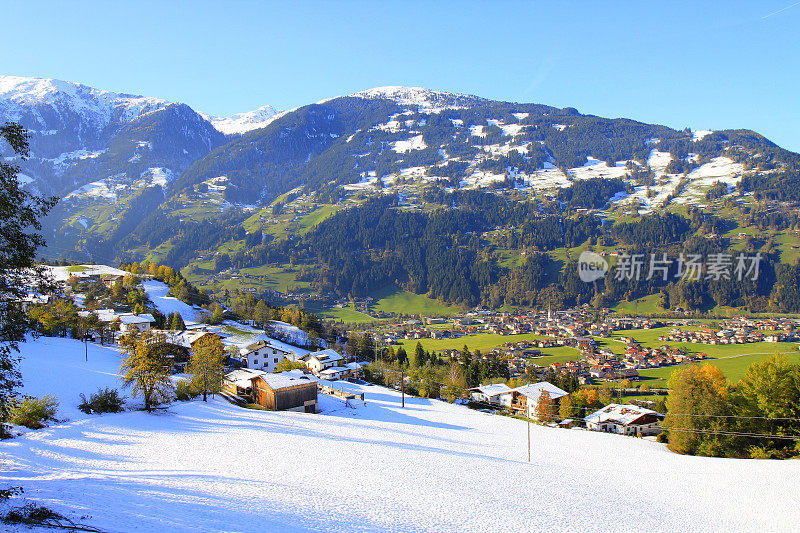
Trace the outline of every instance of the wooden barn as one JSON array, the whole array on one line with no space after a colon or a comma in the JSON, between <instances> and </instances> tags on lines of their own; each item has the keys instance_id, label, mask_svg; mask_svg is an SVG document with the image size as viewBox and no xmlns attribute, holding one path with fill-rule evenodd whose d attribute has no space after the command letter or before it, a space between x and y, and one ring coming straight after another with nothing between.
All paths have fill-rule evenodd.
<instances>
[{"instance_id":1,"label":"wooden barn","mask_svg":"<svg viewBox=\"0 0 800 533\"><path fill-rule=\"evenodd\" d=\"M250 378L251 384L252 398L255 403L272 410L302 410L306 412L316 412L317 398L317 383L306 378L280 374L260 373Z\"/></svg>"}]
</instances>

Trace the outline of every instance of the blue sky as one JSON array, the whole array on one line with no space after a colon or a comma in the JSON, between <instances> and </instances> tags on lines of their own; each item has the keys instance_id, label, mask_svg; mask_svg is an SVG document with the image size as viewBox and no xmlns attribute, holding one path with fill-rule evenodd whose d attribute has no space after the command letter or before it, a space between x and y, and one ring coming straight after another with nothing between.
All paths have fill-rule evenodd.
<instances>
[{"instance_id":1,"label":"blue sky","mask_svg":"<svg viewBox=\"0 0 800 533\"><path fill-rule=\"evenodd\" d=\"M271 2L227 0L223 2L0 2L4 20L0 37L0 73L66 79L106 89L168 98L212 114L228 115L267 104L284 109L375 86L403 85L474 94L489 98L578 108L581 112L698 129L751 128L790 150L800 151L800 36L800 2L789 0L690 2L554 2L471 1Z\"/></svg>"}]
</instances>

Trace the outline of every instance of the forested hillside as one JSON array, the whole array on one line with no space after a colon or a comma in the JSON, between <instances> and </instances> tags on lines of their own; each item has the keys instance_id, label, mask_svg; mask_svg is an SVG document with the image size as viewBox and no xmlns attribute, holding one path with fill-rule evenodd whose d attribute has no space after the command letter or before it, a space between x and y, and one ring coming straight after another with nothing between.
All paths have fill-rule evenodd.
<instances>
[{"instance_id":1,"label":"forested hillside","mask_svg":"<svg viewBox=\"0 0 800 533\"><path fill-rule=\"evenodd\" d=\"M210 291L242 289L284 302L313 302L322 309L336 301L369 298L390 288L460 306L616 305L619 301L646 301L650 310L746 308L753 311L797 310L791 291L800 245L797 216L798 157L750 130L703 131L680 130L623 119L609 119L539 104L511 103L418 88L383 87L319 102L280 114L268 107L225 120L201 114L182 104L94 90L66 82L13 78L0 96L0 114L31 123L35 156L24 166L26 186L55 191L63 197L46 223L49 257L109 262L150 260L170 265ZM762 253L764 270L756 286L736 280L623 280L608 278L589 285L577 280L574 261L587 249L599 253L612 264L628 253L711 254ZM60 132L59 113L72 116L72 132Z\"/></svg>"}]
</instances>

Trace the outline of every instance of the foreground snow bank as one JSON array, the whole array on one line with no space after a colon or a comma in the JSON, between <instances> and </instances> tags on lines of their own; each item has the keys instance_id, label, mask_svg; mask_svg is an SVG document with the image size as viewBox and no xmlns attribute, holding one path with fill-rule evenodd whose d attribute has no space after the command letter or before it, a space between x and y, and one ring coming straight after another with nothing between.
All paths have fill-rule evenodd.
<instances>
[{"instance_id":1,"label":"foreground snow bank","mask_svg":"<svg viewBox=\"0 0 800 533\"><path fill-rule=\"evenodd\" d=\"M150 415L138 412L83 418L0 443L4 468L0 484L23 485L27 495L73 517L92 514L91 524L107 531L506 531L645 530L649 531L792 530L800 516L795 500L800 483L800 462L733 460L678 456L656 443L613 435L531 426L532 462L526 463L526 423L514 419L478 412L434 400L407 398L403 409L397 392L380 387L336 383L339 387L366 394L366 405L353 410L336 398L323 397L323 414L250 411L220 401L177 403L167 412ZM100 366L61 365L62 393L73 394L67 384L105 381L101 357L89 358ZM39 358L43 367L58 357L54 350L34 348L38 341L25 347L28 360ZM38 375L27 375L31 387L47 390Z\"/></svg>"}]
</instances>

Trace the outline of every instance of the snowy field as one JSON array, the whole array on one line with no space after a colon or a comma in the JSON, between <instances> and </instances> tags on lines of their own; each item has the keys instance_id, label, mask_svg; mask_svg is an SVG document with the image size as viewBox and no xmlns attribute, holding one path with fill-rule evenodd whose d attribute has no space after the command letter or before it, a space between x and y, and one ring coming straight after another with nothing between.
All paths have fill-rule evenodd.
<instances>
[{"instance_id":1,"label":"snowy field","mask_svg":"<svg viewBox=\"0 0 800 533\"><path fill-rule=\"evenodd\" d=\"M100 276L105 275L127 275L129 272L105 265L78 265L74 267L60 266L45 266L55 281L67 281L72 273L77 276L89 276L96 275ZM70 268L78 269L70 272Z\"/></svg>"},{"instance_id":2,"label":"snowy field","mask_svg":"<svg viewBox=\"0 0 800 533\"><path fill-rule=\"evenodd\" d=\"M197 310L184 302L174 297L167 295L169 288L166 284L160 281L152 280L147 280L142 283L144 289L150 299L159 311L165 315L175 312L180 314L185 323L196 323Z\"/></svg>"},{"instance_id":3,"label":"snowy field","mask_svg":"<svg viewBox=\"0 0 800 533\"><path fill-rule=\"evenodd\" d=\"M111 350L91 346L88 365L80 342L58 339L41 339L25 346L26 392L59 394L64 415L72 419L0 444L4 462L0 485L22 485L27 496L70 516L92 515L83 521L110 532L147 531L427 531L794 531L800 512L795 500L800 484L800 462L713 459L673 455L658 443L620 436L531 426L532 459L526 462L526 423L433 400L408 398L403 410L397 393L378 386L343 385L366 394L366 406L353 409L330 397L321 396L322 414L250 411L219 400L179 403L158 414L135 412L91 417L72 408L78 393L114 383L118 354Z\"/></svg>"}]
</instances>

